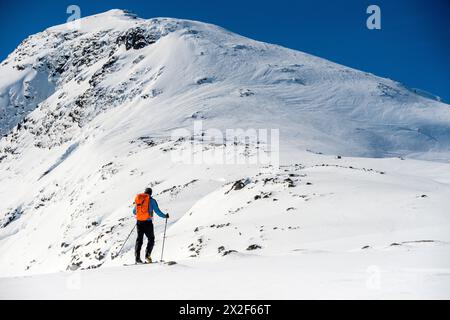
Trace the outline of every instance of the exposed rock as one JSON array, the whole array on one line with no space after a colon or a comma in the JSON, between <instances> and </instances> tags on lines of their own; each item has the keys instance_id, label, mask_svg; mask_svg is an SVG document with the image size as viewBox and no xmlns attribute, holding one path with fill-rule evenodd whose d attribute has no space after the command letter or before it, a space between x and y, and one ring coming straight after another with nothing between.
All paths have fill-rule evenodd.
<instances>
[{"instance_id":1,"label":"exposed rock","mask_svg":"<svg viewBox=\"0 0 450 320\"><path fill-rule=\"evenodd\" d=\"M250 251L259 249L263 248L261 246L256 244L253 244L251 245L245 250Z\"/></svg>"},{"instance_id":2,"label":"exposed rock","mask_svg":"<svg viewBox=\"0 0 450 320\"><path fill-rule=\"evenodd\" d=\"M120 45L124 44L127 50L133 49L138 50L156 42L159 38L159 36L155 34L151 34L147 33L144 29L140 27L136 27L128 30L122 35L118 37L116 43Z\"/></svg>"},{"instance_id":3,"label":"exposed rock","mask_svg":"<svg viewBox=\"0 0 450 320\"><path fill-rule=\"evenodd\" d=\"M238 251L234 250L226 250L228 251L224 251L222 255L223 256L224 256L228 255L232 253L236 253Z\"/></svg>"}]
</instances>

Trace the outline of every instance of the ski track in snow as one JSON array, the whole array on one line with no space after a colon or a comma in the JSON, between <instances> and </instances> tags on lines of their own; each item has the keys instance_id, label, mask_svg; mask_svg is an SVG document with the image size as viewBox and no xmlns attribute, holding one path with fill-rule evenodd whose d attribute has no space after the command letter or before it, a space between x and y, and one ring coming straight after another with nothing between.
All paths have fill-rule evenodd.
<instances>
[{"instance_id":1,"label":"ski track in snow","mask_svg":"<svg viewBox=\"0 0 450 320\"><path fill-rule=\"evenodd\" d=\"M160 298L289 299L302 298L449 298L450 286L450 163L450 106L417 94L397 83L299 52L247 39L215 26L192 21L169 19L142 20L118 9L83 19L78 32L61 25L27 38L0 66L0 201L0 298L147 298L146 286L152 286ZM171 152L188 148L191 139L170 140L172 129L191 128L196 120L202 120L205 128L280 128L280 169L264 165L190 165L173 161ZM170 213L165 258L179 262L175 266L157 265L122 268L133 260L134 234L118 256L118 252L135 221L131 214L133 197L146 186L151 186L162 210ZM156 217L154 258L159 259L163 222ZM258 150L257 144L239 144L236 150L250 160ZM200 146L210 158L222 145L206 140Z\"/></svg>"}]
</instances>

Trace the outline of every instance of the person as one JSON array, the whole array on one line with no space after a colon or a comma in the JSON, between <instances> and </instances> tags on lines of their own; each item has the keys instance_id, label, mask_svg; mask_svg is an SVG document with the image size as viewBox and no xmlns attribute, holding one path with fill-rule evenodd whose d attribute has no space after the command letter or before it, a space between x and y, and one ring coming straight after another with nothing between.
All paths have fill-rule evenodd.
<instances>
[{"instance_id":1,"label":"person","mask_svg":"<svg viewBox=\"0 0 450 320\"><path fill-rule=\"evenodd\" d=\"M159 217L167 219L169 218L169 214L164 214L159 208L157 201L152 196L152 188L146 188L144 193L136 195L135 199L133 213L136 217L137 221L137 238L135 248L135 259L136 263L143 263L140 257L141 249L143 243L144 233L148 241L145 253L145 259L147 263L152 263L151 255L154 244L155 236L154 238L153 215L154 211Z\"/></svg>"}]
</instances>

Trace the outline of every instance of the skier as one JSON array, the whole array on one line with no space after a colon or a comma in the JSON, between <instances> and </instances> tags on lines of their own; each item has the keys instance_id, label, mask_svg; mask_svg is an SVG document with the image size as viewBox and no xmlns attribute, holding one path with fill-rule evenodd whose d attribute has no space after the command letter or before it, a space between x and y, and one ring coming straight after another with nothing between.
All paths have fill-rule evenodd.
<instances>
[{"instance_id":1,"label":"skier","mask_svg":"<svg viewBox=\"0 0 450 320\"><path fill-rule=\"evenodd\" d=\"M152 193L152 188L146 188L144 193L136 195L135 200L135 206L132 213L136 216L137 222L137 238L135 248L135 258L136 263L143 263L140 257L141 247L142 247L144 234L146 235L148 241L146 249L145 259L147 263L152 263L151 254L154 244L154 229L152 221L153 217L153 211L162 218L168 219L170 214L165 214L161 212L155 199L151 197Z\"/></svg>"}]
</instances>

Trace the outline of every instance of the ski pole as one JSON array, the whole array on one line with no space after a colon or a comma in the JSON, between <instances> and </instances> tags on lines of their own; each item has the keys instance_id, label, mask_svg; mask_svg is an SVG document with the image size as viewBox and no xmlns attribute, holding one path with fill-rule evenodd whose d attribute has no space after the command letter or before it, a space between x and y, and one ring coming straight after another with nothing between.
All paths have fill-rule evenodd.
<instances>
[{"instance_id":1,"label":"ski pole","mask_svg":"<svg viewBox=\"0 0 450 320\"><path fill-rule=\"evenodd\" d=\"M129 238L133 232L136 227L136 223L126 239L124 243L119 251L120 252L116 255L119 256L122 251L122 250L127 242Z\"/></svg>"},{"instance_id":2,"label":"ski pole","mask_svg":"<svg viewBox=\"0 0 450 320\"><path fill-rule=\"evenodd\" d=\"M163 256L165 241L166 234L167 222L167 217L165 220L165 225L164 232L163 241L162 250L160 262L163 262Z\"/></svg>"}]
</instances>

